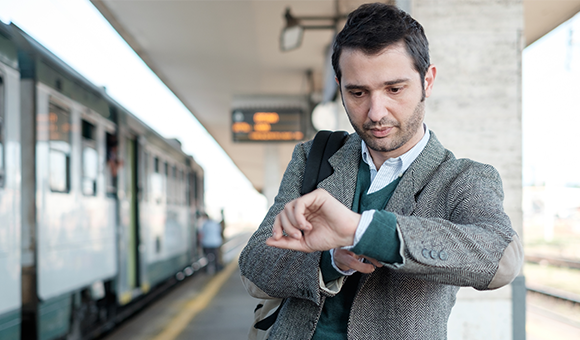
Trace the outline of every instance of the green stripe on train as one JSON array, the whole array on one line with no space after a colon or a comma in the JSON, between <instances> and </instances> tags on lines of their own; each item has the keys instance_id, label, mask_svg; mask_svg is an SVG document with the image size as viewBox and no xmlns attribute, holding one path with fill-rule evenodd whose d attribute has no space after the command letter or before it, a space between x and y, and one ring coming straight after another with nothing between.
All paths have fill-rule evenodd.
<instances>
[{"instance_id":1,"label":"green stripe on train","mask_svg":"<svg viewBox=\"0 0 580 340\"><path fill-rule=\"evenodd\" d=\"M183 254L182 255L165 260L153 263L147 266L147 272L148 280L151 286L153 286L162 281L170 277L180 270L186 267L189 263L188 259L189 255Z\"/></svg>"},{"instance_id":2,"label":"green stripe on train","mask_svg":"<svg viewBox=\"0 0 580 340\"><path fill-rule=\"evenodd\" d=\"M19 308L18 310L9 312L4 314L0 315L0 339L5 340L20 340L21 316L21 312Z\"/></svg>"},{"instance_id":3,"label":"green stripe on train","mask_svg":"<svg viewBox=\"0 0 580 340\"><path fill-rule=\"evenodd\" d=\"M69 293L61 296L43 301L39 305L39 321L38 319L39 331L39 340L49 340L61 337L68 333L71 313L72 301L72 297Z\"/></svg>"}]
</instances>

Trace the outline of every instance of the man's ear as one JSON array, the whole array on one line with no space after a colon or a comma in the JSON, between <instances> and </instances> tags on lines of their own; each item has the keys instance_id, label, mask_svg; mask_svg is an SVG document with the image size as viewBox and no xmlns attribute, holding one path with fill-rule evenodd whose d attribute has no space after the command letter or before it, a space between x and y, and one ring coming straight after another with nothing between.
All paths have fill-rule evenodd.
<instances>
[{"instance_id":1,"label":"man's ear","mask_svg":"<svg viewBox=\"0 0 580 340\"><path fill-rule=\"evenodd\" d=\"M339 79L335 76L335 80L336 82L339 86L340 88L340 83Z\"/></svg>"},{"instance_id":2,"label":"man's ear","mask_svg":"<svg viewBox=\"0 0 580 340\"><path fill-rule=\"evenodd\" d=\"M431 64L428 69L425 75L424 83L425 93L425 97L429 97L431 95L437 71L436 66L432 64Z\"/></svg>"}]
</instances>

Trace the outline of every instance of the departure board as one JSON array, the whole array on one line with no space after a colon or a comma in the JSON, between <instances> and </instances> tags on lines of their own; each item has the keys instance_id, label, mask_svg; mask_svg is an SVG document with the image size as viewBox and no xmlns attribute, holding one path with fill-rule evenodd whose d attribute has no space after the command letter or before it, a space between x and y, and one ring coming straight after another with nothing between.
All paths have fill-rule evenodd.
<instances>
[{"instance_id":1,"label":"departure board","mask_svg":"<svg viewBox=\"0 0 580 340\"><path fill-rule=\"evenodd\" d=\"M236 109L232 111L232 133L234 142L284 141L298 141L304 139L303 124L302 122L304 114L303 109L295 108L286 108L284 109Z\"/></svg>"}]
</instances>

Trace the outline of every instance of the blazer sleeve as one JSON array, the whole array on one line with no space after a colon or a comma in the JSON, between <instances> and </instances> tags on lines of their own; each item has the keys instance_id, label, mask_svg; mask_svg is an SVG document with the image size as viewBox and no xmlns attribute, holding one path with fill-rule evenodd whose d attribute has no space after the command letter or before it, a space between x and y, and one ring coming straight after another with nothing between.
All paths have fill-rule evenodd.
<instances>
[{"instance_id":1,"label":"blazer sleeve","mask_svg":"<svg viewBox=\"0 0 580 340\"><path fill-rule=\"evenodd\" d=\"M435 176L416 198L416 207L410 215L396 214L402 262L393 264L385 263L386 267L423 280L458 286L470 286L479 290L494 289L508 284L519 274L523 261L523 250L520 240L503 209L503 191L500 176L492 166L472 162L465 165L451 178L448 173L443 174L450 179L444 181Z\"/></svg>"},{"instance_id":2,"label":"blazer sleeve","mask_svg":"<svg viewBox=\"0 0 580 340\"><path fill-rule=\"evenodd\" d=\"M239 263L241 275L252 282L268 296L282 298L292 297L310 300L319 305L321 298L319 279L319 265L321 252L306 253L267 246L265 242L272 234L272 227L276 217L283 209L285 204L299 197L305 168L306 158L311 146L312 142L299 143L295 148L290 162L286 170L274 203L256 232L252 236L240 254Z\"/></svg>"}]
</instances>

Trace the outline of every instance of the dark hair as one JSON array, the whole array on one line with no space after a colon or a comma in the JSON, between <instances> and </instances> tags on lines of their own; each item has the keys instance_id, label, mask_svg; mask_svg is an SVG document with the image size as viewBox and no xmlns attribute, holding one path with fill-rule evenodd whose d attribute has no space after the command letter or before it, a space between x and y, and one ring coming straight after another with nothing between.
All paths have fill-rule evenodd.
<instances>
[{"instance_id":1,"label":"dark hair","mask_svg":"<svg viewBox=\"0 0 580 340\"><path fill-rule=\"evenodd\" d=\"M423 81L430 64L428 42L422 26L408 14L395 6L379 3L363 4L348 15L345 26L337 36L333 44L332 64L337 78L341 82L341 71L339 65L340 54L344 48L357 49L368 55L373 55L377 54L387 47L404 40L408 52L413 60L414 66Z\"/></svg>"}]
</instances>

